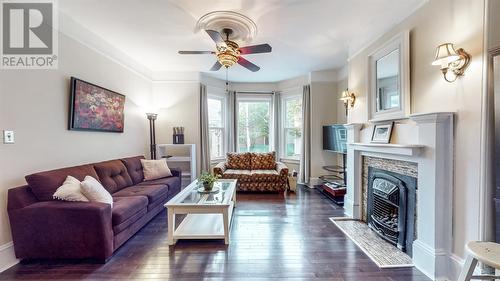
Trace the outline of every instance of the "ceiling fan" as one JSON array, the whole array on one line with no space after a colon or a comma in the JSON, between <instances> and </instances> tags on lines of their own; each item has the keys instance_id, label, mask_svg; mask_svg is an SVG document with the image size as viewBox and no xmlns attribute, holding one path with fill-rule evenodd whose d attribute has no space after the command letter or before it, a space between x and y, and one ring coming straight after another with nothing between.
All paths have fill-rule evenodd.
<instances>
[{"instance_id":1,"label":"ceiling fan","mask_svg":"<svg viewBox=\"0 0 500 281\"><path fill-rule=\"evenodd\" d=\"M242 57L242 55L262 53L268 53L272 51L272 47L268 44L252 45L253 46L240 47L236 42L229 40L229 36L233 33L232 29L223 29L222 31L226 36L226 40L224 40L221 34L214 30L205 30L216 44L216 51L179 51L179 54L215 54L217 58L217 62L212 67L209 71L218 71L223 66L228 68L237 63L253 72L259 71L260 67Z\"/></svg>"}]
</instances>

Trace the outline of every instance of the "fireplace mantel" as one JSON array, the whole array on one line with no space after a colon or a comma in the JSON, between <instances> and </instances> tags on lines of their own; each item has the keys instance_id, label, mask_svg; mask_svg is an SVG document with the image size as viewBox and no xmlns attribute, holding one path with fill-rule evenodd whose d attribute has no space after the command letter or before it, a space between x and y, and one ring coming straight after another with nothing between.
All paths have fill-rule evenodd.
<instances>
[{"instance_id":1,"label":"fireplace mantel","mask_svg":"<svg viewBox=\"0 0 500 281\"><path fill-rule=\"evenodd\" d=\"M389 144L367 143L363 143L357 142L355 143L348 143L347 145L355 150L371 152L377 153L388 154L392 154L408 156L417 156L425 146L418 144Z\"/></svg>"},{"instance_id":2,"label":"fireplace mantel","mask_svg":"<svg viewBox=\"0 0 500 281\"><path fill-rule=\"evenodd\" d=\"M450 271L456 267L451 253L453 240L452 223L453 196L454 140L453 135L454 113L448 112L437 112L433 113L417 114L410 116L410 121L407 125L416 131L415 138L410 139L411 144L378 144L361 142L361 130L364 124L346 124L347 132L347 192L344 206L346 215L355 219L362 219L362 206L361 202L362 190L362 182L363 156L366 156L405 161L417 163L418 170L417 183L418 187L417 194L417 211L418 217L416 227L418 235L413 244L413 262L418 269L434 280L452 280L454 273Z\"/></svg>"}]
</instances>

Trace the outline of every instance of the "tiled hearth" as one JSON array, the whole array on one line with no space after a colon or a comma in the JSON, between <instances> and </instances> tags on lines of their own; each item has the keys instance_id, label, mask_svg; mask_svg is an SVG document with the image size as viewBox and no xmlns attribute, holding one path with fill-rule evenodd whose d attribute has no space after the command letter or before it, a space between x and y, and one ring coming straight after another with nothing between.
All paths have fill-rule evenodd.
<instances>
[{"instance_id":1,"label":"tiled hearth","mask_svg":"<svg viewBox=\"0 0 500 281\"><path fill-rule=\"evenodd\" d=\"M453 121L454 113L432 113L412 115L409 119L398 122L394 132L397 136L394 143L388 144L376 144L370 143L367 136L371 130L371 124L363 131L363 124L347 124L348 132L347 175L347 193L344 206L346 215L354 219L366 220L366 194L368 171L367 167L372 166L397 173L417 178L418 189L416 191L417 202L416 211L418 218L415 226L417 238L412 245L412 259L416 267L434 280L453 280L457 266L451 255L452 241L452 229L453 183ZM412 134L401 133L398 136L398 129L402 132L412 132Z\"/></svg>"}]
</instances>

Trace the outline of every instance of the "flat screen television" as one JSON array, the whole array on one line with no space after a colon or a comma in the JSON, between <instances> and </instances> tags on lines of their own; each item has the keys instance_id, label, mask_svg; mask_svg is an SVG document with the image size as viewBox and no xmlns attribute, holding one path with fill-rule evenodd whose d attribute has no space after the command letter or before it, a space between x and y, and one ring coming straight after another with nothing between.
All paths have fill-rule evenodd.
<instances>
[{"instance_id":1,"label":"flat screen television","mask_svg":"<svg viewBox=\"0 0 500 281\"><path fill-rule=\"evenodd\" d=\"M347 153L347 131L344 126L339 124L334 125L327 125L323 126L323 150L325 150L340 153Z\"/></svg>"}]
</instances>

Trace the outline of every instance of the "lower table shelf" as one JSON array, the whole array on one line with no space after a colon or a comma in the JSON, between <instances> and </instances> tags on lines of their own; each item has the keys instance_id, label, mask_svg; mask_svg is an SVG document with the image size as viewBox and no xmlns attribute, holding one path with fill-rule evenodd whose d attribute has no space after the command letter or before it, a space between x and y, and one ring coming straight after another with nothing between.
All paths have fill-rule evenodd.
<instances>
[{"instance_id":1,"label":"lower table shelf","mask_svg":"<svg viewBox=\"0 0 500 281\"><path fill-rule=\"evenodd\" d=\"M224 239L224 235L223 218L222 214L188 214L174 232L174 239Z\"/></svg>"}]
</instances>

